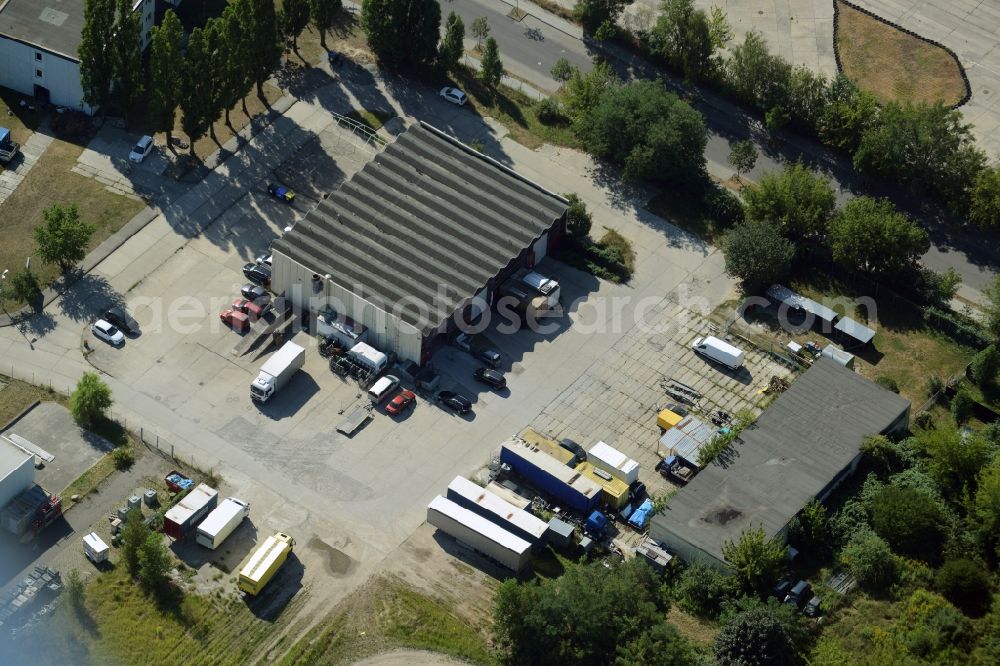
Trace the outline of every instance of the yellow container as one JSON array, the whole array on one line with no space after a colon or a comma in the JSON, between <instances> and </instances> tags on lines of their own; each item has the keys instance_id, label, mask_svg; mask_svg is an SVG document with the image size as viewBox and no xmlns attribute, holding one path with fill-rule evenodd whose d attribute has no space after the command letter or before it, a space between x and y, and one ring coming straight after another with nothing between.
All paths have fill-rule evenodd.
<instances>
[{"instance_id":1,"label":"yellow container","mask_svg":"<svg viewBox=\"0 0 1000 666\"><path fill-rule=\"evenodd\" d=\"M287 559L288 555L292 552L295 542L293 538L283 533L278 533L267 538L264 542L251 556L247 563L240 571L238 579L238 588L248 594L254 596L258 594L274 576Z\"/></svg>"},{"instance_id":2,"label":"yellow container","mask_svg":"<svg viewBox=\"0 0 1000 666\"><path fill-rule=\"evenodd\" d=\"M665 431L670 429L675 426L684 418L669 409L664 409L657 415L657 425L660 429Z\"/></svg>"}]
</instances>

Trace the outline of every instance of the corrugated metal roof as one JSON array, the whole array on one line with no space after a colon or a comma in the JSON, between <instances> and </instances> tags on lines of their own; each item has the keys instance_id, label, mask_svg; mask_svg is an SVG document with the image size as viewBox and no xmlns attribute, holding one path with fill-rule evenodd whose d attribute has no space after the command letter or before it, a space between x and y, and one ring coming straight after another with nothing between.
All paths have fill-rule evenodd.
<instances>
[{"instance_id":1,"label":"corrugated metal roof","mask_svg":"<svg viewBox=\"0 0 1000 666\"><path fill-rule=\"evenodd\" d=\"M698 418L689 414L681 420L678 424L663 434L659 441L661 455L676 455L693 464L697 464L697 454L701 447L710 442L716 433L717 429Z\"/></svg>"},{"instance_id":2,"label":"corrugated metal roof","mask_svg":"<svg viewBox=\"0 0 1000 666\"><path fill-rule=\"evenodd\" d=\"M531 548L530 543L470 510L464 508L443 496L438 495L428 504L428 509L437 511L507 549L519 554L523 553Z\"/></svg>"},{"instance_id":3,"label":"corrugated metal roof","mask_svg":"<svg viewBox=\"0 0 1000 666\"><path fill-rule=\"evenodd\" d=\"M794 309L799 309L814 315L822 320L832 322L837 316L835 311L795 292L784 286L779 284L773 284L766 292L769 297Z\"/></svg>"},{"instance_id":4,"label":"corrugated metal roof","mask_svg":"<svg viewBox=\"0 0 1000 666\"><path fill-rule=\"evenodd\" d=\"M546 523L527 512L518 508L490 491L461 476L456 476L448 486L448 490L456 493L479 506L484 510L493 514L530 535L540 538L544 535L547 529Z\"/></svg>"},{"instance_id":5,"label":"corrugated metal roof","mask_svg":"<svg viewBox=\"0 0 1000 666\"><path fill-rule=\"evenodd\" d=\"M318 273L332 275L332 281L391 312L401 310L400 317L425 332L435 328L558 221L568 207L565 199L548 191L424 123L410 127L359 172L272 245L274 249ZM430 315L427 322L417 314L423 310ZM391 308L402 302L407 308Z\"/></svg>"},{"instance_id":6,"label":"corrugated metal roof","mask_svg":"<svg viewBox=\"0 0 1000 666\"><path fill-rule=\"evenodd\" d=\"M848 317L842 317L834 326L835 329L864 344L866 344L872 340L876 334L874 330Z\"/></svg>"},{"instance_id":7,"label":"corrugated metal roof","mask_svg":"<svg viewBox=\"0 0 1000 666\"><path fill-rule=\"evenodd\" d=\"M908 401L827 358L820 358L745 431L734 445L734 457L727 465L713 464L704 469L670 500L666 512L653 517L652 535L668 543L672 534L722 561L721 549L725 540L736 540L749 526L763 526L768 536L777 535L807 502L822 492L857 456L864 437L886 431L911 407Z\"/></svg>"},{"instance_id":8,"label":"corrugated metal roof","mask_svg":"<svg viewBox=\"0 0 1000 666\"><path fill-rule=\"evenodd\" d=\"M204 484L199 484L176 505L169 510L165 515L165 519L170 521L178 525L184 524L191 516L199 511L203 508L217 496L218 492Z\"/></svg>"},{"instance_id":9,"label":"corrugated metal roof","mask_svg":"<svg viewBox=\"0 0 1000 666\"><path fill-rule=\"evenodd\" d=\"M594 467L589 461L578 465L575 469L595 483L601 486L604 493L616 508L624 504L624 499L627 499L629 492L629 488L628 484L620 479L613 477L610 480L602 478L594 472Z\"/></svg>"}]
</instances>

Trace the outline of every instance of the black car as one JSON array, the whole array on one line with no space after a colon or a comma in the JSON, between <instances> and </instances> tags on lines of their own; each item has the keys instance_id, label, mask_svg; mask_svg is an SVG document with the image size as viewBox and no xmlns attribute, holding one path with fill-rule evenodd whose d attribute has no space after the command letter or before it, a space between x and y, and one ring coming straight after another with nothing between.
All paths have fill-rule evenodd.
<instances>
[{"instance_id":1,"label":"black car","mask_svg":"<svg viewBox=\"0 0 1000 666\"><path fill-rule=\"evenodd\" d=\"M270 303L270 294L262 286L251 284L246 284L241 288L241 292L242 297L262 307Z\"/></svg>"},{"instance_id":2,"label":"black car","mask_svg":"<svg viewBox=\"0 0 1000 666\"><path fill-rule=\"evenodd\" d=\"M475 379L490 386L495 389L502 389L506 387L506 381L504 376L499 372L493 369L483 367L475 370L474 375Z\"/></svg>"},{"instance_id":3,"label":"black car","mask_svg":"<svg viewBox=\"0 0 1000 666\"><path fill-rule=\"evenodd\" d=\"M793 583L793 580L789 578L784 578L776 584L772 589L772 595L780 601L784 600L791 588Z\"/></svg>"},{"instance_id":4,"label":"black car","mask_svg":"<svg viewBox=\"0 0 1000 666\"><path fill-rule=\"evenodd\" d=\"M257 284L266 286L270 284L271 280L271 268L265 264L253 263L248 263L243 266L243 272L246 278Z\"/></svg>"},{"instance_id":5,"label":"black car","mask_svg":"<svg viewBox=\"0 0 1000 666\"><path fill-rule=\"evenodd\" d=\"M452 391L445 390L438 393L437 397L439 402L460 414L467 414L471 409L472 404L469 399Z\"/></svg>"},{"instance_id":6,"label":"black car","mask_svg":"<svg viewBox=\"0 0 1000 666\"><path fill-rule=\"evenodd\" d=\"M585 462L587 459L586 451L577 443L573 440L568 438L563 438L559 443L560 446L574 454L576 461L579 463Z\"/></svg>"},{"instance_id":7,"label":"black car","mask_svg":"<svg viewBox=\"0 0 1000 666\"><path fill-rule=\"evenodd\" d=\"M803 614L810 618L814 618L820 615L820 608L822 600L819 596L813 596L802 609Z\"/></svg>"},{"instance_id":8,"label":"black car","mask_svg":"<svg viewBox=\"0 0 1000 666\"><path fill-rule=\"evenodd\" d=\"M640 503L647 495L647 490L645 485L641 481L637 481L632 484L629 493L629 501L634 504Z\"/></svg>"},{"instance_id":9,"label":"black car","mask_svg":"<svg viewBox=\"0 0 1000 666\"><path fill-rule=\"evenodd\" d=\"M127 334L133 335L139 333L139 325L127 312L124 308L115 306L110 308L103 314L102 318L115 326L120 330Z\"/></svg>"},{"instance_id":10,"label":"black car","mask_svg":"<svg viewBox=\"0 0 1000 666\"><path fill-rule=\"evenodd\" d=\"M501 363L501 356L498 351L491 349L477 349L474 353L476 357L484 362L492 368L498 368Z\"/></svg>"},{"instance_id":11,"label":"black car","mask_svg":"<svg viewBox=\"0 0 1000 666\"><path fill-rule=\"evenodd\" d=\"M784 603L790 605L800 608L806 601L812 597L812 592L811 587L805 580L800 580L792 587L784 599Z\"/></svg>"}]
</instances>

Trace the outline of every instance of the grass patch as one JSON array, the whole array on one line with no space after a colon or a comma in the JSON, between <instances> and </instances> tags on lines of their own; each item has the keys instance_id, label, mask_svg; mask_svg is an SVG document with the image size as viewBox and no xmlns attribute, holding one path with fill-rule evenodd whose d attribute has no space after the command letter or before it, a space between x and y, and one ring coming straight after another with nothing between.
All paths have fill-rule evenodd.
<instances>
[{"instance_id":1,"label":"grass patch","mask_svg":"<svg viewBox=\"0 0 1000 666\"><path fill-rule=\"evenodd\" d=\"M88 248L95 247L117 231L145 206L142 202L133 198L112 193L99 182L71 171L83 149L79 144L55 139L12 195L0 207L0 235L3 239L0 248L0 270L9 267L13 270L23 267L26 257L34 254L36 248L33 236L34 228L43 222L43 211L56 203L63 204L76 203L79 207L82 219L97 226ZM47 285L60 274L57 266L45 264L36 259L30 267L37 274L42 285Z\"/></svg>"},{"instance_id":2,"label":"grass patch","mask_svg":"<svg viewBox=\"0 0 1000 666\"><path fill-rule=\"evenodd\" d=\"M883 102L894 101L934 104L938 101L951 106L963 100L967 92L966 84L961 75L961 66L952 54L940 47L903 32L891 25L862 12L838 0L837 44L844 73L861 87L870 90Z\"/></svg>"},{"instance_id":3,"label":"grass patch","mask_svg":"<svg viewBox=\"0 0 1000 666\"><path fill-rule=\"evenodd\" d=\"M341 604L331 617L302 636L280 663L285 665L340 664L353 663L370 655L397 648L421 649L451 655L476 663L493 663L487 644L486 627L468 622L453 612L452 604L426 596L409 587L399 578L382 576L372 579Z\"/></svg>"},{"instance_id":4,"label":"grass patch","mask_svg":"<svg viewBox=\"0 0 1000 666\"><path fill-rule=\"evenodd\" d=\"M713 622L698 618L675 606L671 606L667 614L668 621L675 626L680 634L702 647L708 648L712 646L719 631L719 626Z\"/></svg>"},{"instance_id":5,"label":"grass patch","mask_svg":"<svg viewBox=\"0 0 1000 666\"><path fill-rule=\"evenodd\" d=\"M0 87L0 125L10 130L14 141L23 145L37 128L41 120L41 114L20 106L20 101L28 98L20 93L4 87ZM7 165L0 165L1 170Z\"/></svg>"},{"instance_id":6,"label":"grass patch","mask_svg":"<svg viewBox=\"0 0 1000 666\"><path fill-rule=\"evenodd\" d=\"M619 284L628 282L633 274L635 256L629 241L615 230L607 229L604 235L596 242L589 239L583 241L568 237L554 253L557 258L579 269L584 270L598 277Z\"/></svg>"},{"instance_id":7,"label":"grass patch","mask_svg":"<svg viewBox=\"0 0 1000 666\"><path fill-rule=\"evenodd\" d=\"M470 97L467 106L483 117L491 117L502 123L508 130L512 139L531 149L536 149L546 143L580 149L582 145L568 122L545 124L538 120L535 110L536 102L522 92L502 85L495 96L476 78L475 71L465 68L456 75L454 85L464 91Z\"/></svg>"},{"instance_id":8,"label":"grass patch","mask_svg":"<svg viewBox=\"0 0 1000 666\"><path fill-rule=\"evenodd\" d=\"M66 396L47 388L37 386L18 380L0 376L0 426L5 425L35 401L54 402L66 406L67 402Z\"/></svg>"},{"instance_id":9,"label":"grass patch","mask_svg":"<svg viewBox=\"0 0 1000 666\"><path fill-rule=\"evenodd\" d=\"M361 110L353 110L345 115L346 116L364 124L374 131L380 129L386 122L395 117L395 113L376 109L363 109Z\"/></svg>"}]
</instances>

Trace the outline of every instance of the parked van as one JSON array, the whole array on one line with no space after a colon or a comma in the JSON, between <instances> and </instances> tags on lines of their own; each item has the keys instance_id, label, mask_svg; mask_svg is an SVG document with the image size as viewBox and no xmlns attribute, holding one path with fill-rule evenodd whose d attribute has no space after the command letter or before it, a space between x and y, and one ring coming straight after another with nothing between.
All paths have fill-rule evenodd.
<instances>
[{"instance_id":1,"label":"parked van","mask_svg":"<svg viewBox=\"0 0 1000 666\"><path fill-rule=\"evenodd\" d=\"M399 385L401 381L396 377L391 375L387 375L377 380L368 391L368 395L372 403L376 405L380 404L388 398Z\"/></svg>"},{"instance_id":2,"label":"parked van","mask_svg":"<svg viewBox=\"0 0 1000 666\"><path fill-rule=\"evenodd\" d=\"M693 351L711 360L721 364L731 369L736 370L743 366L744 358L744 352L736 347L712 336L695 339L692 345Z\"/></svg>"},{"instance_id":3,"label":"parked van","mask_svg":"<svg viewBox=\"0 0 1000 666\"><path fill-rule=\"evenodd\" d=\"M348 355L352 360L366 369L375 376L384 370L388 364L388 357L383 353L363 342L359 342L349 350Z\"/></svg>"}]
</instances>

